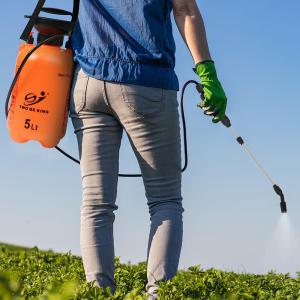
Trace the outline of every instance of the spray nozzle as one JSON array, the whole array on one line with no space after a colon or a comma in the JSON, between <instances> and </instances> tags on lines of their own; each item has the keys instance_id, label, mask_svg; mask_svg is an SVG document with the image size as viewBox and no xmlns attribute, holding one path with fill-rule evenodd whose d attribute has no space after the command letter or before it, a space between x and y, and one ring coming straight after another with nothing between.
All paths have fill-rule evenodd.
<instances>
[{"instance_id":1,"label":"spray nozzle","mask_svg":"<svg viewBox=\"0 0 300 300\"><path fill-rule=\"evenodd\" d=\"M275 184L276 185L273 185L274 190L276 193L276 194L280 196L280 200L281 200L280 204L281 212L283 213L287 213L287 206L285 201L285 197L282 190L279 186Z\"/></svg>"},{"instance_id":2,"label":"spray nozzle","mask_svg":"<svg viewBox=\"0 0 300 300\"><path fill-rule=\"evenodd\" d=\"M287 206L286 202L280 202L281 212L282 213L287 213Z\"/></svg>"}]
</instances>

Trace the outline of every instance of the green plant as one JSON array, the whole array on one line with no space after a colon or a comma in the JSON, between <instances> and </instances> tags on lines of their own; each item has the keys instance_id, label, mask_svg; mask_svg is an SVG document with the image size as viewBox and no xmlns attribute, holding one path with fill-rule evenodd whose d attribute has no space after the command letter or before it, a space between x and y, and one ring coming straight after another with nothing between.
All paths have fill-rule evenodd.
<instances>
[{"instance_id":1,"label":"green plant","mask_svg":"<svg viewBox=\"0 0 300 300\"><path fill-rule=\"evenodd\" d=\"M146 263L144 262L134 265L130 263L126 264L121 263L119 257L115 257L115 279L117 286L116 294L112 295L109 290L104 290L91 283L86 282L81 258L70 253L55 253L51 251L41 251L37 247L29 248L0 244L0 300L32 299L37 300L90 300L94 299L105 300L139 300L146 299L145 286L147 281L146 272ZM160 283L159 294L159 299L166 300L189 300L193 299L208 300L250 300L254 299L265 300L300 300L300 271L297 278L291 278L289 274L277 274L273 272L262 275L228 272L213 269L203 270L199 265L190 267L186 270L180 270L173 279Z\"/></svg>"}]
</instances>

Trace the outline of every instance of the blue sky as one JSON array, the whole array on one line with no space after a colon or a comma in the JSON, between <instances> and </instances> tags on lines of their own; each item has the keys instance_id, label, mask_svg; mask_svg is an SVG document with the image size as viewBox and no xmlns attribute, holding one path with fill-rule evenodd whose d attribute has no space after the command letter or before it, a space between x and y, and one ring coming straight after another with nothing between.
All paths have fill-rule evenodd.
<instances>
[{"instance_id":1,"label":"blue sky","mask_svg":"<svg viewBox=\"0 0 300 300\"><path fill-rule=\"evenodd\" d=\"M253 1L228 0L224 1L204 0L198 1L206 26L210 48L222 83L228 97L228 112L233 124L276 181L285 190L289 212L289 219L294 235L291 247L286 247L280 252L280 245L289 241L275 232L280 216L279 201L268 181L259 173L255 165L243 152L225 128L220 125L214 125L196 106L199 97L193 88L189 89L186 96L186 114L188 125L189 153L190 165L183 178L184 214L184 239L179 268L200 264L205 268L212 267L236 271L265 272L273 268L283 272L300 271L300 254L298 241L300 222L299 214L300 204L300 159L299 119L300 103L300 47L299 36L300 20L299 16L300 4L297 0L281 1L277 0ZM81 195L80 171L77 165L66 159L54 150L46 150L36 143L18 144L9 140L4 114L4 101L13 74L14 64L19 42L18 38L25 25L24 14L31 13L36 2L32 0L22 1L13 0L2 3L0 30L2 41L0 61L0 96L2 100L1 117L0 177L1 181L0 224L0 241L61 251L70 251L79 255L79 231ZM121 179L119 183L116 217L114 228L116 254L124 262L137 262L145 260L148 235L150 223L141 179ZM193 61L173 21L173 31L177 46L176 59L176 69L181 87L187 79L198 79L192 71ZM128 142L124 137L120 159L120 172L140 171ZM67 134L61 143L61 147L77 157L77 146L71 122L69 122ZM61 0L47 0L49 6L61 7ZM281 253L271 260L273 249Z\"/></svg>"}]
</instances>

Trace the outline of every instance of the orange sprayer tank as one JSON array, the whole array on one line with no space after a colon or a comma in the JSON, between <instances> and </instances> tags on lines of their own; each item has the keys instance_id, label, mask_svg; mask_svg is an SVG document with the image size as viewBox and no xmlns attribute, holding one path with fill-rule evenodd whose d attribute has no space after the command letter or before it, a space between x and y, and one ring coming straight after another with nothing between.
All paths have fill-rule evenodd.
<instances>
[{"instance_id":1,"label":"orange sprayer tank","mask_svg":"<svg viewBox=\"0 0 300 300\"><path fill-rule=\"evenodd\" d=\"M72 49L65 49L58 46L48 45L44 45L32 54L24 66L13 89L9 113L7 120L7 125L11 139L17 142L22 143L32 140L40 142L44 147L49 148L55 147L64 136L66 132L68 113L69 96L74 66ZM29 51L33 49L35 45L26 43L20 45L16 66L16 72Z\"/></svg>"}]
</instances>

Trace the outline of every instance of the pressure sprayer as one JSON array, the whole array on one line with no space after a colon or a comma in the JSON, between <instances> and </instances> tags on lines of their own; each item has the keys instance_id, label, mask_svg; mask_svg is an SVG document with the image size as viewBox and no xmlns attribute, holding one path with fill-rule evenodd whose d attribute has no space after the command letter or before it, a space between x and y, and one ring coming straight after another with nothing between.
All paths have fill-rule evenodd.
<instances>
[{"instance_id":1,"label":"pressure sprayer","mask_svg":"<svg viewBox=\"0 0 300 300\"><path fill-rule=\"evenodd\" d=\"M50 148L55 147L64 136L66 132L68 116L68 104L70 88L72 80L74 67L73 55L69 40L64 44L65 37L70 38L73 28L78 18L79 4L79 0L74 1L73 13L64 10L44 7L45 0L40 0L31 16L26 16L29 21L20 38L25 42L20 45L15 70L15 76L7 97L6 106L7 124L11 139L17 142L23 143L32 140L38 141L45 147ZM71 16L71 21L43 17L39 17L41 12L57 15L67 16ZM34 45L35 39L34 40L33 27L37 32L37 45ZM9 108L9 101L11 97L11 103Z\"/></svg>"},{"instance_id":2,"label":"pressure sprayer","mask_svg":"<svg viewBox=\"0 0 300 300\"><path fill-rule=\"evenodd\" d=\"M15 70L15 76L8 93L5 106L7 125L11 139L17 142L22 143L32 140L37 141L46 148L55 148L68 158L80 165L80 161L70 155L57 146L66 133L68 117L70 88L73 76L74 66L73 55L69 40L78 17L79 7L79 0L75 0L73 6L73 13L64 10L44 7L46 0L39 0L33 14L25 17L30 19L20 39L26 42L20 45ZM247 146L244 140L233 128L229 119L226 115L221 122L225 127L230 129L233 136L246 152L255 162L263 174L271 183L275 192L280 198L280 206L282 214L287 212L287 207L282 189L272 179ZM184 155L184 165L181 172L186 171L188 164L188 151L187 134L184 107L184 95L188 84L196 84L196 90L201 94L201 100L205 100L205 94L202 85L196 81L188 80L182 88L180 106L183 129ZM71 16L70 21L41 17L40 12L63 16ZM141 177L141 174L119 174L120 177ZM37 44L34 43L33 27L37 32ZM66 36L67 40L63 47Z\"/></svg>"}]
</instances>

